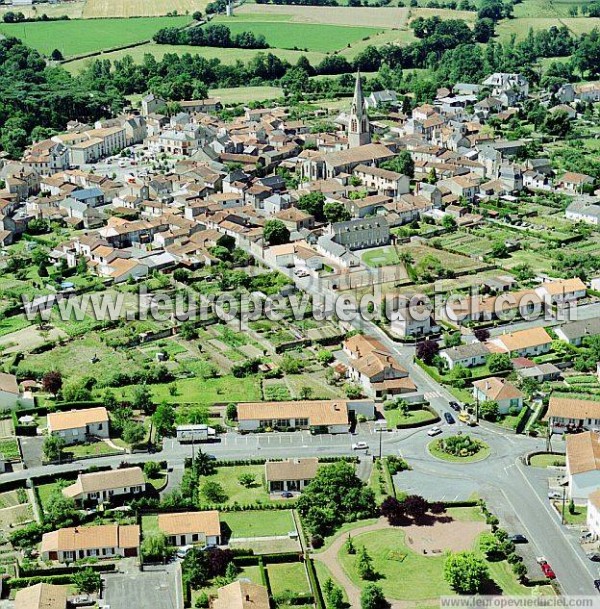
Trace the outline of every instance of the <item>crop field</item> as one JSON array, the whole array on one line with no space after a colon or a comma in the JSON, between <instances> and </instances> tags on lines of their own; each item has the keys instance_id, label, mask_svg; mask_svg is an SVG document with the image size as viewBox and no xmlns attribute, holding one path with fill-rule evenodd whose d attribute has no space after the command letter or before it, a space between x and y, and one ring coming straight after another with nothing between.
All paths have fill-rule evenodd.
<instances>
[{"instance_id":1,"label":"crop field","mask_svg":"<svg viewBox=\"0 0 600 609\"><path fill-rule=\"evenodd\" d=\"M209 0L129 0L125 1L121 0L87 0L83 9L83 18L127 17L138 16L161 16L171 12L176 12L180 15L188 13L192 13L197 10L204 11Z\"/></svg>"},{"instance_id":2,"label":"crop field","mask_svg":"<svg viewBox=\"0 0 600 609\"><path fill-rule=\"evenodd\" d=\"M558 27L565 25L575 35L580 35L588 32L600 26L600 18L578 17L574 18L544 17L524 17L524 18L504 20L499 24L496 31L498 36L501 40L508 40L514 33L518 39L525 39L531 28L535 30L548 29L553 26ZM538 13L548 15L547 11Z\"/></svg>"},{"instance_id":3,"label":"crop field","mask_svg":"<svg viewBox=\"0 0 600 609\"><path fill-rule=\"evenodd\" d=\"M437 239L441 242L443 248L452 250L465 255L473 254L480 256L486 255L490 252L492 244L490 240L482 238L463 232L454 232Z\"/></svg>"},{"instance_id":4,"label":"crop field","mask_svg":"<svg viewBox=\"0 0 600 609\"><path fill-rule=\"evenodd\" d=\"M259 86L254 87L237 88L221 89L211 89L209 92L210 96L220 98L224 104L246 103L254 101L260 101L273 99L277 99L283 95L283 90L277 87Z\"/></svg>"},{"instance_id":5,"label":"crop field","mask_svg":"<svg viewBox=\"0 0 600 609\"><path fill-rule=\"evenodd\" d=\"M106 19L90 21L82 20L57 21L49 22L32 22L17 24L0 24L0 34L19 37L28 45L47 55L57 48L67 57L138 42L151 38L155 32L164 27L177 27L182 26L189 22L191 18L184 16L178 17L158 17L127 19Z\"/></svg>"},{"instance_id":6,"label":"crop field","mask_svg":"<svg viewBox=\"0 0 600 609\"><path fill-rule=\"evenodd\" d=\"M572 7L580 7L585 4L590 4L591 0L586 1L584 0L527 0L514 6L514 14L515 18L530 17L538 17L541 15L554 15L557 17L569 17L569 12Z\"/></svg>"},{"instance_id":7,"label":"crop field","mask_svg":"<svg viewBox=\"0 0 600 609\"><path fill-rule=\"evenodd\" d=\"M228 26L233 36L247 30L257 35L263 35L270 46L285 49L303 49L313 51L328 52L338 50L361 39L375 35L380 31L376 28L359 26L351 27L335 25L320 24L258 21L238 21L234 18L220 18L219 22Z\"/></svg>"}]
</instances>

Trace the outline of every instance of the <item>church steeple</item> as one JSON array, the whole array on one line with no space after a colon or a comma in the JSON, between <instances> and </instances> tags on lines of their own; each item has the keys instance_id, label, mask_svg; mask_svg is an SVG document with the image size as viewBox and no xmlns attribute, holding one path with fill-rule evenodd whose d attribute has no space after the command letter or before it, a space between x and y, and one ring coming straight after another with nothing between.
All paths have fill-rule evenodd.
<instances>
[{"instance_id":1,"label":"church steeple","mask_svg":"<svg viewBox=\"0 0 600 609\"><path fill-rule=\"evenodd\" d=\"M358 71L356 77L354 96L352 104L348 127L348 142L350 148L361 146L370 143L370 131L369 122L365 107L365 103L360 76L360 72Z\"/></svg>"}]
</instances>

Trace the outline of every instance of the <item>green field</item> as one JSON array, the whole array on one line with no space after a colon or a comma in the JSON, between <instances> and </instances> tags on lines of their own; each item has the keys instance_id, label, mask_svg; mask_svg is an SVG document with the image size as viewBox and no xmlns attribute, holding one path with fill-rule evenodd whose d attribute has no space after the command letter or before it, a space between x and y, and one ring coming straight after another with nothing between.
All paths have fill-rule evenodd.
<instances>
[{"instance_id":1,"label":"green field","mask_svg":"<svg viewBox=\"0 0 600 609\"><path fill-rule=\"evenodd\" d=\"M221 521L227 525L231 531L231 537L236 538L280 536L285 536L290 532L295 530L295 526L291 511L285 510L273 510L268 512L260 511L225 512L221 513Z\"/></svg>"},{"instance_id":2,"label":"green field","mask_svg":"<svg viewBox=\"0 0 600 609\"><path fill-rule=\"evenodd\" d=\"M277 596L287 591L297 594L308 594L310 591L305 567L303 563L292 563L272 564L268 566L268 570L269 578L273 595Z\"/></svg>"},{"instance_id":3,"label":"green field","mask_svg":"<svg viewBox=\"0 0 600 609\"><path fill-rule=\"evenodd\" d=\"M400 409L384 411L384 414L388 429L394 429L398 424L405 425L411 424L409 425L423 424L427 421L433 421L437 418L428 410L423 409L409 410L404 416Z\"/></svg>"},{"instance_id":4,"label":"green field","mask_svg":"<svg viewBox=\"0 0 600 609\"><path fill-rule=\"evenodd\" d=\"M58 48L65 57L72 56L112 48L150 39L156 31L164 27L180 27L191 21L186 15L179 17L156 17L124 19L75 20L46 22L32 22L17 24L0 24L0 33L22 39L24 43L47 55Z\"/></svg>"},{"instance_id":5,"label":"green field","mask_svg":"<svg viewBox=\"0 0 600 609\"><path fill-rule=\"evenodd\" d=\"M232 36L248 30L256 35L264 35L267 42L271 47L286 49L296 49L312 51L328 52L341 49L364 38L376 35L381 31L375 28L358 26L352 27L329 25L294 23L283 22L274 24L267 21L263 22L246 21L240 22L231 19L223 18L218 21L224 23L230 28Z\"/></svg>"},{"instance_id":6,"label":"green field","mask_svg":"<svg viewBox=\"0 0 600 609\"><path fill-rule=\"evenodd\" d=\"M216 482L221 485L227 498L223 505L230 505L234 503L244 504L246 505L259 502L268 502L269 498L264 482L264 466L258 465L253 465L249 466L232 466L218 467L213 475L203 477L200 484L200 489L202 492L202 484L207 481ZM255 476L255 483L249 488L242 486L238 479L241 474L251 474ZM210 503L204 499L201 494L201 502Z\"/></svg>"}]
</instances>

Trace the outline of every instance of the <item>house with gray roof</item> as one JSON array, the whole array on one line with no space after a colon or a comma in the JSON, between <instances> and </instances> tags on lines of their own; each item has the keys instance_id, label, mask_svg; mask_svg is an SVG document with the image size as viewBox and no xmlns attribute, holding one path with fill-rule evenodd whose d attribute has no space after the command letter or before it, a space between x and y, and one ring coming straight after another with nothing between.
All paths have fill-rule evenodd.
<instances>
[{"instance_id":1,"label":"house with gray roof","mask_svg":"<svg viewBox=\"0 0 600 609\"><path fill-rule=\"evenodd\" d=\"M485 344L478 342L472 343L458 346L446 349L440 351L439 354L447 363L450 370L459 365L466 368L485 364L487 356L491 353Z\"/></svg>"},{"instance_id":2,"label":"house with gray roof","mask_svg":"<svg viewBox=\"0 0 600 609\"><path fill-rule=\"evenodd\" d=\"M596 197L586 196L585 195L574 198L573 202L568 206L565 213L566 219L578 222L584 222L588 224L595 225L600 224L600 199Z\"/></svg>"},{"instance_id":3,"label":"house with gray roof","mask_svg":"<svg viewBox=\"0 0 600 609\"><path fill-rule=\"evenodd\" d=\"M586 336L595 336L600 335L600 318L591 318L593 319L580 320L567 323L555 329L555 332L559 339L563 340L573 345L577 346L581 345Z\"/></svg>"}]
</instances>

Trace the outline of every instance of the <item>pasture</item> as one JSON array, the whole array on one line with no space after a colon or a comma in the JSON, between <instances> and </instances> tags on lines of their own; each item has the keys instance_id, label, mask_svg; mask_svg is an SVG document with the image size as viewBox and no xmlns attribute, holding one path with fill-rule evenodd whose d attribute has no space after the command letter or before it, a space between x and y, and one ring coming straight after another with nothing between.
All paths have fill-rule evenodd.
<instances>
[{"instance_id":1,"label":"pasture","mask_svg":"<svg viewBox=\"0 0 600 609\"><path fill-rule=\"evenodd\" d=\"M181 27L190 21L190 17L158 17L127 19L106 19L90 21L80 19L64 21L42 22L31 22L16 24L0 24L0 34L17 37L43 54L49 55L54 49L60 50L64 57L68 57L134 43L152 38L154 33L164 27Z\"/></svg>"}]
</instances>

